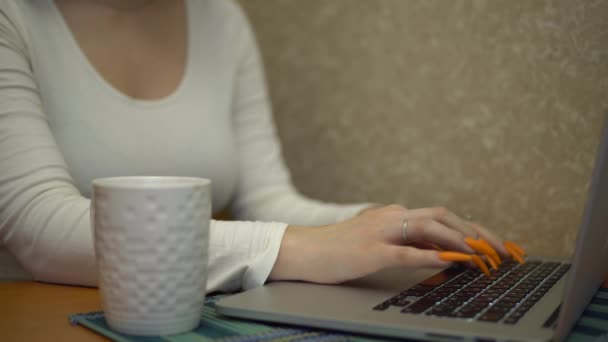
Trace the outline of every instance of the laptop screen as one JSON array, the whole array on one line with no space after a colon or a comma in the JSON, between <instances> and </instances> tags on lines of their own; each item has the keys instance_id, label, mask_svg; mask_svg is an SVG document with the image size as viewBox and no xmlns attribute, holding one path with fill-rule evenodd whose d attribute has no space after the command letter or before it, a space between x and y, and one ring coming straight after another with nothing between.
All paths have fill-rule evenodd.
<instances>
[{"instance_id":1,"label":"laptop screen","mask_svg":"<svg viewBox=\"0 0 608 342\"><path fill-rule=\"evenodd\" d=\"M608 120L605 116L603 130L592 175L586 204L576 244L576 248L571 269L566 284L564 296L555 333L555 340L560 341L564 339L595 293L603 280L608 274L608 129Z\"/></svg>"}]
</instances>

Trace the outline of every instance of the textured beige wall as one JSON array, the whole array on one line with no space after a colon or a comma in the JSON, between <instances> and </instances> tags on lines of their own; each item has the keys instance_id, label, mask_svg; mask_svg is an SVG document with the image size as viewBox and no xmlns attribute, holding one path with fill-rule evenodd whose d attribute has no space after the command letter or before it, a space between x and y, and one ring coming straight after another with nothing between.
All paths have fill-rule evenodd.
<instances>
[{"instance_id":1,"label":"textured beige wall","mask_svg":"<svg viewBox=\"0 0 608 342\"><path fill-rule=\"evenodd\" d=\"M343 202L361 200L403 204L409 207L444 205L461 214L470 214L507 238L519 241L532 252L555 255L572 252L601 126L608 108L608 1L558 1L298 0L242 0L242 4L253 22L265 61L277 124L285 155L296 185L305 193L318 198Z\"/></svg>"}]
</instances>

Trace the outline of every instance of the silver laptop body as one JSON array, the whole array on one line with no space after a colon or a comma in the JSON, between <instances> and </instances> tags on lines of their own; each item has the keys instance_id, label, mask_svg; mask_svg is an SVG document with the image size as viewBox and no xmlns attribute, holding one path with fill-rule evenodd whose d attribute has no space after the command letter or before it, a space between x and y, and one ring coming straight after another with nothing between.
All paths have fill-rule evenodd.
<instances>
[{"instance_id":1,"label":"silver laptop body","mask_svg":"<svg viewBox=\"0 0 608 342\"><path fill-rule=\"evenodd\" d=\"M473 317L438 316L430 313L432 308L420 313L408 313L408 309L425 295L405 296L409 293L417 294L418 289L432 289L430 293L458 279L453 273L459 273L451 269L442 271L423 269L387 269L367 277L339 285L324 285L294 282L276 282L220 300L217 304L217 311L224 315L256 320L282 323L388 337L428 340L463 341L531 341L564 340L608 272L608 119L605 125L591 181L588 198L577 240L576 249L573 259L528 258L528 264L538 261L557 263L547 279L553 279L553 284L545 279L512 308L495 321L479 321L486 309ZM522 311L524 304L533 294L539 298L514 324L512 317L516 310ZM514 290L508 290L496 300L508 301L517 294ZM533 276L528 273L519 284ZM555 274L561 269L562 277ZM390 297L396 305L390 305ZM544 286L544 290L539 292L540 286ZM521 266L514 264L514 270Z\"/></svg>"}]
</instances>

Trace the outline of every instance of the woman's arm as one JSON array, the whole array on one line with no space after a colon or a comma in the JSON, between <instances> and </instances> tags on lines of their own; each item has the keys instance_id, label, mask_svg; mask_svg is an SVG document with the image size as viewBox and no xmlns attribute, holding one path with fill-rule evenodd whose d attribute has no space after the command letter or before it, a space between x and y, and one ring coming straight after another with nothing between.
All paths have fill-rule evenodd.
<instances>
[{"instance_id":1,"label":"woman's arm","mask_svg":"<svg viewBox=\"0 0 608 342\"><path fill-rule=\"evenodd\" d=\"M2 2L0 9L0 166L0 239L36 279L86 285L96 284L95 266L89 221L89 201L82 197L72 183L66 164L51 134L46 117L41 109L41 101L32 71L24 31L17 26L21 23L18 11L11 2Z\"/></svg>"},{"instance_id":2,"label":"woman's arm","mask_svg":"<svg viewBox=\"0 0 608 342\"><path fill-rule=\"evenodd\" d=\"M254 36L245 16L235 7L241 20L237 22L241 26L236 41L239 45L239 63L234 85L233 119L239 153L239 183L233 209L235 215L240 219L255 220L275 220L293 224L314 226L338 222L352 217L371 205L366 203L351 205L342 205L322 202L308 198L299 193L292 184L289 173L282 158L280 145L276 134L270 107L261 59Z\"/></svg>"}]
</instances>

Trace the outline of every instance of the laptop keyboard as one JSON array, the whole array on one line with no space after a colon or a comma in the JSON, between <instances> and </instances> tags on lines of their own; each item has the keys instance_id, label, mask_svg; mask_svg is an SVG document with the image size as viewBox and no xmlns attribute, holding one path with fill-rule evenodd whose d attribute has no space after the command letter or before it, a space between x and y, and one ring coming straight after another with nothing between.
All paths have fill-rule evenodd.
<instances>
[{"instance_id":1,"label":"laptop keyboard","mask_svg":"<svg viewBox=\"0 0 608 342\"><path fill-rule=\"evenodd\" d=\"M490 277L486 277L478 271L469 269L461 271L446 282L438 285L429 285L419 284L388 299L373 308L375 310L385 310L392 306L400 307L402 313L419 314L467 319L472 319L488 322L501 322L507 324L515 324L539 300L568 271L570 264L553 262L529 261L522 265L512 261L505 261L498 270L492 272Z\"/></svg>"}]
</instances>

